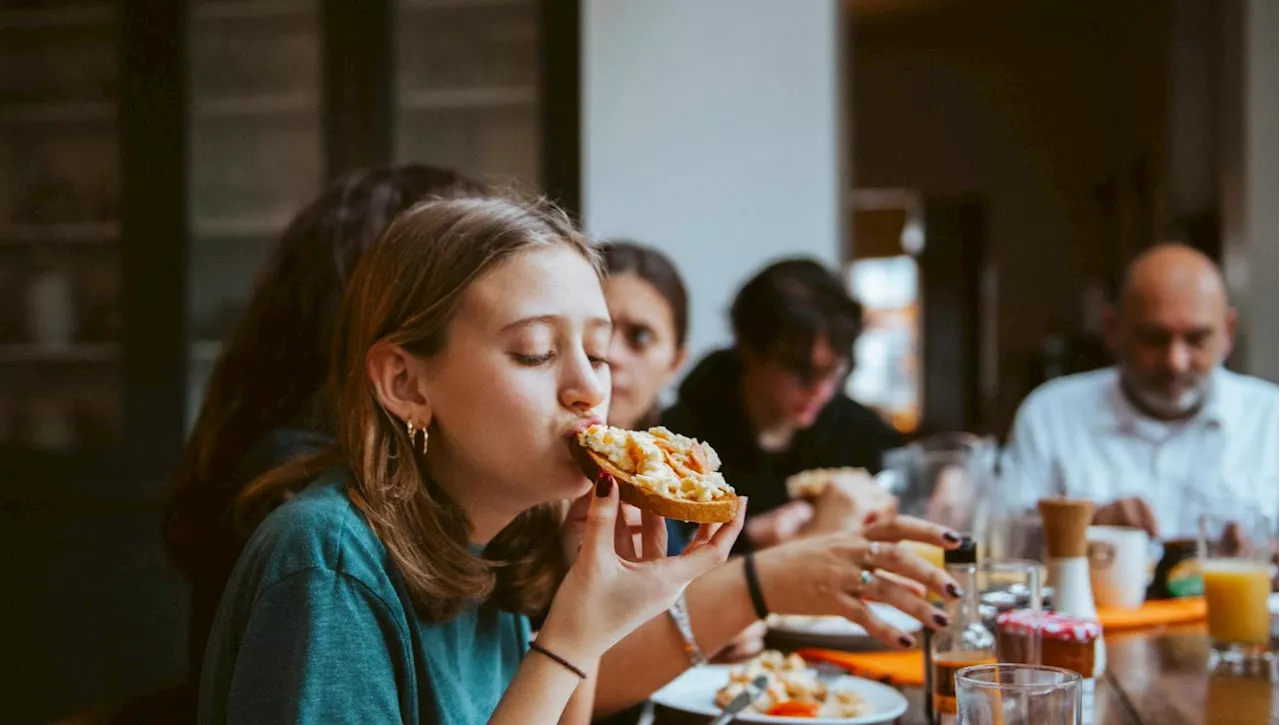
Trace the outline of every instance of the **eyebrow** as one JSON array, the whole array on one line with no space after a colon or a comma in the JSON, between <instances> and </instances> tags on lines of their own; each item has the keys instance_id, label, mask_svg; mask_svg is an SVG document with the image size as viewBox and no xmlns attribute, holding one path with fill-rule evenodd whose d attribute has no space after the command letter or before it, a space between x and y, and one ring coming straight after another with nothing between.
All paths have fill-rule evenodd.
<instances>
[{"instance_id":1,"label":"eyebrow","mask_svg":"<svg viewBox=\"0 0 1280 725\"><path fill-rule=\"evenodd\" d=\"M534 325L543 324L551 325L563 317L558 315L549 314L523 318L509 324L502 328L502 332L505 332ZM587 327L603 327L607 329L612 329L613 325L612 321L606 317L596 317L594 316L587 319Z\"/></svg>"}]
</instances>

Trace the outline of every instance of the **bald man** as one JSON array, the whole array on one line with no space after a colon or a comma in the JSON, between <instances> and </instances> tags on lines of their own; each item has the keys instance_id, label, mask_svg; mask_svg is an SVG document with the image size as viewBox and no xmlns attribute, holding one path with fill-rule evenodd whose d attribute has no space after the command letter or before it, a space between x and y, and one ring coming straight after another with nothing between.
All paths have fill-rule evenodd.
<instances>
[{"instance_id":1,"label":"bald man","mask_svg":"<svg viewBox=\"0 0 1280 725\"><path fill-rule=\"evenodd\" d=\"M1094 523L1136 526L1164 539L1195 535L1197 516L1208 511L1258 510L1275 516L1280 504L1280 424L1280 392L1274 384L1228 371L1221 367L1233 344L1237 312L1229 306L1221 274L1209 257L1182 245L1160 245L1145 252L1128 268L1117 307L1107 311L1104 323L1107 341L1118 362L1117 367L1054 379L1034 391L1018 410L1006 455L1006 469L1025 504L1047 494L1092 498L1100 505Z\"/></svg>"}]
</instances>

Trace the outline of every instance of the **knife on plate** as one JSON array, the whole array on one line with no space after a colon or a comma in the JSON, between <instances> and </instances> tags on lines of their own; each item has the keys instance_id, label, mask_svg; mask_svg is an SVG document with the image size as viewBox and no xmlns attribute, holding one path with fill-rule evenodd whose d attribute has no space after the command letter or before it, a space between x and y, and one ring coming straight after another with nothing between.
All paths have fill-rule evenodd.
<instances>
[{"instance_id":1,"label":"knife on plate","mask_svg":"<svg viewBox=\"0 0 1280 725\"><path fill-rule=\"evenodd\" d=\"M733 721L738 714L762 695L768 685L768 677L764 675L759 675L741 692L736 696L729 703L715 719L709 725L727 725Z\"/></svg>"}]
</instances>

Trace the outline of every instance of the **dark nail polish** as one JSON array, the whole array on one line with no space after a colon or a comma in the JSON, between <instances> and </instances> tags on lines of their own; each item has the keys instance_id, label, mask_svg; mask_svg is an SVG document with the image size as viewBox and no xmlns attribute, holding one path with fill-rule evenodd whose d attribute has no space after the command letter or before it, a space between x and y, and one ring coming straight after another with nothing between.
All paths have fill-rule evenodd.
<instances>
[{"instance_id":1,"label":"dark nail polish","mask_svg":"<svg viewBox=\"0 0 1280 725\"><path fill-rule=\"evenodd\" d=\"M611 475L602 473L597 480L595 491L597 497L608 497L611 493L614 481Z\"/></svg>"},{"instance_id":2,"label":"dark nail polish","mask_svg":"<svg viewBox=\"0 0 1280 725\"><path fill-rule=\"evenodd\" d=\"M942 534L942 538L946 541L950 543L959 543L962 539L960 535L955 532L951 531L947 531Z\"/></svg>"},{"instance_id":3,"label":"dark nail polish","mask_svg":"<svg viewBox=\"0 0 1280 725\"><path fill-rule=\"evenodd\" d=\"M964 595L964 591L957 585L953 583L946 584L946 590L949 595L954 598L959 598Z\"/></svg>"},{"instance_id":4,"label":"dark nail polish","mask_svg":"<svg viewBox=\"0 0 1280 725\"><path fill-rule=\"evenodd\" d=\"M932 618L937 625L941 627L946 627L949 623L949 618L944 615L939 613L935 613Z\"/></svg>"},{"instance_id":5,"label":"dark nail polish","mask_svg":"<svg viewBox=\"0 0 1280 725\"><path fill-rule=\"evenodd\" d=\"M901 636L898 641L899 645L904 648L909 648L915 645L915 640L908 636Z\"/></svg>"}]
</instances>

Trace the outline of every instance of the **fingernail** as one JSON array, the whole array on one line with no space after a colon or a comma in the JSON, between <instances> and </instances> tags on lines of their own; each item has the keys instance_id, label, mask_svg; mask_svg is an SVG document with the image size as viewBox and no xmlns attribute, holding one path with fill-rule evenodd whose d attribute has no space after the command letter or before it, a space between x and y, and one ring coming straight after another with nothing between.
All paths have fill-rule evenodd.
<instances>
[{"instance_id":1,"label":"fingernail","mask_svg":"<svg viewBox=\"0 0 1280 725\"><path fill-rule=\"evenodd\" d=\"M962 540L960 535L955 532L951 531L947 531L942 534L942 538L946 541L950 543L958 543Z\"/></svg>"},{"instance_id":2,"label":"fingernail","mask_svg":"<svg viewBox=\"0 0 1280 725\"><path fill-rule=\"evenodd\" d=\"M608 474L602 474L597 480L595 491L597 497L608 497L611 492L613 484L613 478Z\"/></svg>"},{"instance_id":3,"label":"fingernail","mask_svg":"<svg viewBox=\"0 0 1280 725\"><path fill-rule=\"evenodd\" d=\"M949 623L949 618L944 615L940 613L935 613L932 618L935 623L941 627L946 627Z\"/></svg>"},{"instance_id":4,"label":"fingernail","mask_svg":"<svg viewBox=\"0 0 1280 725\"><path fill-rule=\"evenodd\" d=\"M949 595L954 598L962 597L964 594L964 590L954 583L950 583L946 585L946 590Z\"/></svg>"},{"instance_id":5,"label":"fingernail","mask_svg":"<svg viewBox=\"0 0 1280 725\"><path fill-rule=\"evenodd\" d=\"M899 645L904 648L909 648L914 646L915 642L913 638L904 635L898 639Z\"/></svg>"}]
</instances>

